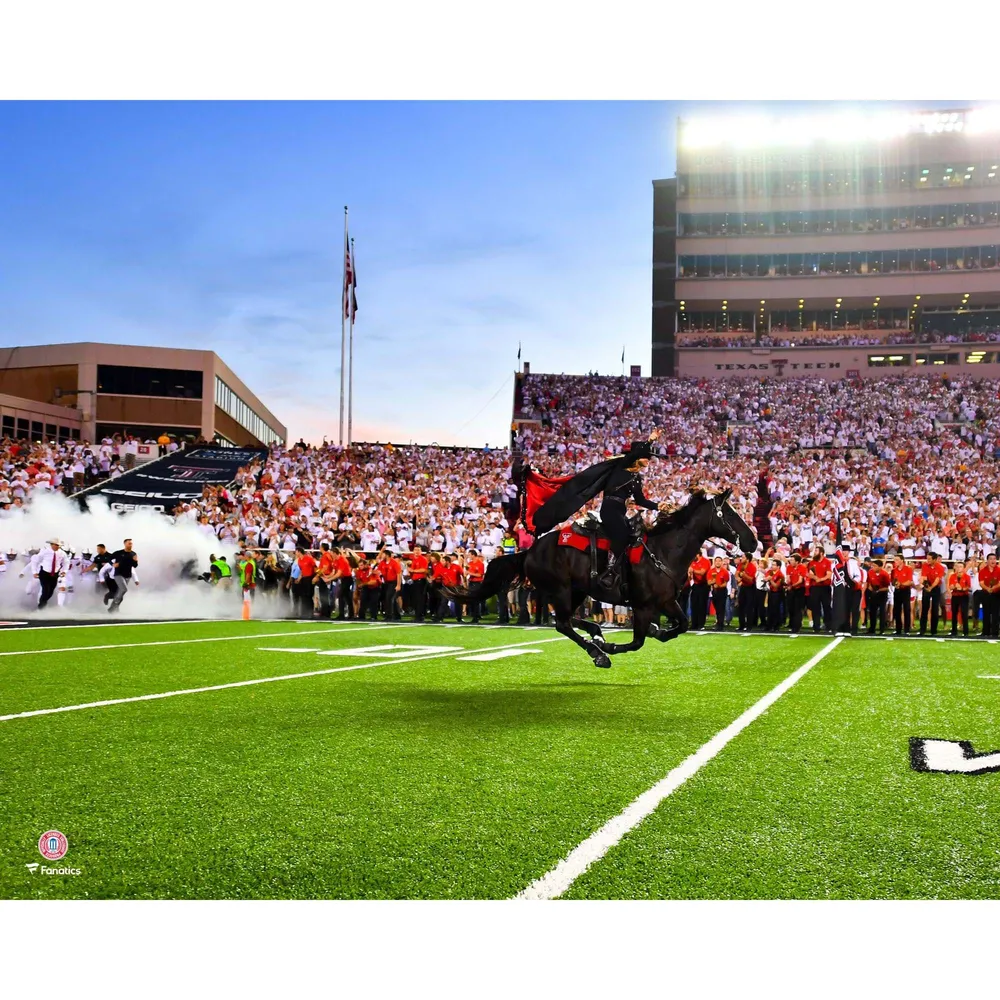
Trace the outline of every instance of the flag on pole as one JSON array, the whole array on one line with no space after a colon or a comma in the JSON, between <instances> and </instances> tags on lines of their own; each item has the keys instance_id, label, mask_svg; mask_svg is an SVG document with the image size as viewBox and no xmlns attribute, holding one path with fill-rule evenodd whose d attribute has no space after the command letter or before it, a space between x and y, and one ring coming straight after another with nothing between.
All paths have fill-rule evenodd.
<instances>
[{"instance_id":1,"label":"flag on pole","mask_svg":"<svg viewBox=\"0 0 1000 1000\"><path fill-rule=\"evenodd\" d=\"M624 366L625 360L625 347L623 346L622 356L621 358L621 362Z\"/></svg>"},{"instance_id":2,"label":"flag on pole","mask_svg":"<svg viewBox=\"0 0 1000 1000\"><path fill-rule=\"evenodd\" d=\"M344 318L349 320L353 323L357 310L356 293L356 277L353 258L353 250L345 234L345 257L343 303Z\"/></svg>"},{"instance_id":3,"label":"flag on pole","mask_svg":"<svg viewBox=\"0 0 1000 1000\"><path fill-rule=\"evenodd\" d=\"M521 344L519 341L519 345L517 357L518 362L520 362L521 358Z\"/></svg>"}]
</instances>

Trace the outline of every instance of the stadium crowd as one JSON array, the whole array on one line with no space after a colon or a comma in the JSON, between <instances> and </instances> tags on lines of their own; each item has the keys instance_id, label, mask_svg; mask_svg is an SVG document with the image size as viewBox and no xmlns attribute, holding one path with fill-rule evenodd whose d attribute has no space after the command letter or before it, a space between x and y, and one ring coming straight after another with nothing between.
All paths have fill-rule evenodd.
<instances>
[{"instance_id":1,"label":"stadium crowd","mask_svg":"<svg viewBox=\"0 0 1000 1000\"><path fill-rule=\"evenodd\" d=\"M857 560L884 558L973 562L973 570L995 550L1000 501L996 461L1000 454L1000 383L922 373L873 380L773 379L627 379L595 376L525 375L518 381L514 443L530 463L548 475L566 474L624 450L628 442L660 427L659 455L644 475L647 496L681 505L695 488L734 488L734 507L759 532L762 558L779 560L786 575L792 553L849 546ZM172 517L194 520L205 534L254 557L257 581L281 592L298 614L398 614L400 602L410 613L462 615L462 607L436 607L429 581L476 581L492 557L530 545L531 536L508 516L517 490L510 478L510 450L374 445L308 447L273 446L266 458L241 471L231 488L206 487L199 501L179 505ZM22 504L34 489L72 489L82 466L83 481L123 472L126 442L33 444L2 441L0 507ZM522 619L531 613L529 592L510 596ZM465 614L478 619L483 609L468 608ZM514 612L501 605L501 621ZM726 585L730 603L739 597Z\"/></svg>"},{"instance_id":2,"label":"stadium crowd","mask_svg":"<svg viewBox=\"0 0 1000 1000\"><path fill-rule=\"evenodd\" d=\"M158 455L178 450L179 443L165 434L157 440L140 441L133 436L115 434L93 444L87 441L69 440L58 442L32 441L5 437L0 440L0 509L9 504L21 505L34 490L62 492L70 494L104 480L116 478L136 464L140 444L155 448Z\"/></svg>"}]
</instances>

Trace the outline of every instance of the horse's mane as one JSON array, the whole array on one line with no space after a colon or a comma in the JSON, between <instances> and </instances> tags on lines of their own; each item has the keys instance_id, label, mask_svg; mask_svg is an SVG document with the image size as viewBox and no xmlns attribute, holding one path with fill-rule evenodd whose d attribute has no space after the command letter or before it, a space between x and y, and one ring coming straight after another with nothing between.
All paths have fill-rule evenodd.
<instances>
[{"instance_id":1,"label":"horse's mane","mask_svg":"<svg viewBox=\"0 0 1000 1000\"><path fill-rule=\"evenodd\" d=\"M685 505L671 512L660 512L647 534L651 536L660 535L672 529L685 527L690 523L696 512L713 499L703 489L696 489Z\"/></svg>"}]
</instances>

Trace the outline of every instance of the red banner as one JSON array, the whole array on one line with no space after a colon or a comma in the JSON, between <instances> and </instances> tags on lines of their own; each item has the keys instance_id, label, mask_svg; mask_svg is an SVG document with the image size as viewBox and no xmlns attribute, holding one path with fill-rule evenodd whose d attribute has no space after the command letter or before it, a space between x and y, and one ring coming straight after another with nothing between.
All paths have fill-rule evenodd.
<instances>
[{"instance_id":1,"label":"red banner","mask_svg":"<svg viewBox=\"0 0 1000 1000\"><path fill-rule=\"evenodd\" d=\"M572 475L557 477L546 477L534 470L530 470L525 477L525 503L522 519L529 532L535 534L534 514L560 487L571 479Z\"/></svg>"}]
</instances>

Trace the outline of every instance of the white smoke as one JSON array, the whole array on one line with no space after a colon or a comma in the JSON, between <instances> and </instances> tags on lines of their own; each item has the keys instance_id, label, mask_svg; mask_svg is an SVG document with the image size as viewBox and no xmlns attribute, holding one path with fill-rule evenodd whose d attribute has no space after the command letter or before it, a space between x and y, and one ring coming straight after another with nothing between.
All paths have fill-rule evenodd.
<instances>
[{"instance_id":1,"label":"white smoke","mask_svg":"<svg viewBox=\"0 0 1000 1000\"><path fill-rule=\"evenodd\" d=\"M66 550L77 554L94 553L99 542L112 553L123 547L124 538L131 538L138 558L138 587L131 585L119 611L122 617L143 619L240 618L241 598L237 581L226 591L199 580L182 579L183 570L193 559L195 575L209 571L211 554L224 555L235 571L236 545L209 536L193 522L183 518L178 524L154 509L139 509L122 513L111 510L101 497L88 498L88 511L81 510L78 503L60 494L35 494L29 504L0 513L0 549L7 560L6 572L0 575L0 614L7 617L93 618L109 616L101 600L106 588L96 586L96 573L74 574L74 591L60 607L55 595L43 611L37 611L37 587L30 596L25 590L32 578L28 562L30 550L49 550L48 539L58 539ZM13 550L18 556L12 561L8 556Z\"/></svg>"}]
</instances>

